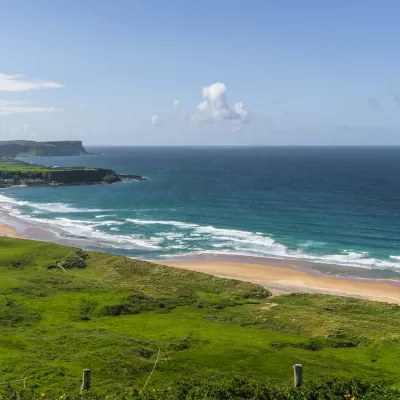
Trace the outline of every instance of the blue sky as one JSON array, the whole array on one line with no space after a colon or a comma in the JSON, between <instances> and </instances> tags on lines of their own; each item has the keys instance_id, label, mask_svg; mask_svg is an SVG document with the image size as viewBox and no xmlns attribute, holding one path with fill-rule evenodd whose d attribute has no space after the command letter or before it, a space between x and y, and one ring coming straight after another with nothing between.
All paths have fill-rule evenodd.
<instances>
[{"instance_id":1,"label":"blue sky","mask_svg":"<svg viewBox=\"0 0 400 400\"><path fill-rule=\"evenodd\" d=\"M165 144L267 144L400 144L400 76L399 25L400 3L396 1L266 1L212 0L78 1L0 1L0 139L28 138L37 140L62 139L81 139L88 144L160 145Z\"/></svg>"}]
</instances>

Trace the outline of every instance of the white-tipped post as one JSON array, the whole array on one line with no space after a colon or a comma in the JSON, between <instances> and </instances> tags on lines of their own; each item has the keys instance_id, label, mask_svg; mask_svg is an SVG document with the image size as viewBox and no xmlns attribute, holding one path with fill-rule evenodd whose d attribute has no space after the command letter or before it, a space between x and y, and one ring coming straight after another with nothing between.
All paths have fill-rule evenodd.
<instances>
[{"instance_id":1,"label":"white-tipped post","mask_svg":"<svg viewBox=\"0 0 400 400\"><path fill-rule=\"evenodd\" d=\"M90 389L91 379L91 370L89 369L84 369L83 372L83 376L81 388L81 394L85 391L89 390Z\"/></svg>"},{"instance_id":2,"label":"white-tipped post","mask_svg":"<svg viewBox=\"0 0 400 400\"><path fill-rule=\"evenodd\" d=\"M303 379L302 374L302 364L296 364L293 366L294 378L294 387L296 388L301 386L302 384Z\"/></svg>"}]
</instances>

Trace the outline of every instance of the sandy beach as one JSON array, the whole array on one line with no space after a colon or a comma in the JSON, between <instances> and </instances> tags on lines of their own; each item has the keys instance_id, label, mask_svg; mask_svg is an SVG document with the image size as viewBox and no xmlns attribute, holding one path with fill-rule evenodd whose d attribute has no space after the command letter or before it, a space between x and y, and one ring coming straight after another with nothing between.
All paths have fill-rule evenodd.
<instances>
[{"instance_id":1,"label":"sandy beach","mask_svg":"<svg viewBox=\"0 0 400 400\"><path fill-rule=\"evenodd\" d=\"M13 227L6 224L0 222L0 236L3 236L15 238L22 238L22 235L18 234L17 230Z\"/></svg>"},{"instance_id":2,"label":"sandy beach","mask_svg":"<svg viewBox=\"0 0 400 400\"><path fill-rule=\"evenodd\" d=\"M333 276L320 272L290 267L257 264L214 261L200 262L160 261L161 264L189 270L201 272L224 278L230 278L257 283L271 290L274 295L297 292L310 293L322 293L336 295L355 297L366 299L391 303L400 304L400 281L381 280L345 277Z\"/></svg>"}]
</instances>

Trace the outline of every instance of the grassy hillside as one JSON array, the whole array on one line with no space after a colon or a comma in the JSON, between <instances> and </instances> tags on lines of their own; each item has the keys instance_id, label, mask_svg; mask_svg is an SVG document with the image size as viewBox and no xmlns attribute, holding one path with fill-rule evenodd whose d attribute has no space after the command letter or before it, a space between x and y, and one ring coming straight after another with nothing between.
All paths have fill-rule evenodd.
<instances>
[{"instance_id":1,"label":"grassy hillside","mask_svg":"<svg viewBox=\"0 0 400 400\"><path fill-rule=\"evenodd\" d=\"M363 375L366 380L382 379L391 383L400 382L400 368L397 360L400 349L400 310L398 306L340 297L321 295L288 295L270 298L267 290L249 283L227 280L102 253L85 253L74 248L33 241L0 238L0 374L2 383L29 376L28 386L47 393L60 393L77 389L80 383L82 368L91 368L93 388L99 390L117 390L143 385L153 367L160 347L160 360L148 386L151 390L187 378L224 380L232 375L282 385L290 385L292 381L292 364L303 363L306 381L333 375L346 378Z\"/></svg>"}]
</instances>

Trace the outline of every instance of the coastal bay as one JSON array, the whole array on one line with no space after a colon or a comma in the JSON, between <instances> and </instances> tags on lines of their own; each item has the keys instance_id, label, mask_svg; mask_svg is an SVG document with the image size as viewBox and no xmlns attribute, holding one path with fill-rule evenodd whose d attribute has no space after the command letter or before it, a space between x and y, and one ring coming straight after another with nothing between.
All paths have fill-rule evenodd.
<instances>
[{"instance_id":1,"label":"coastal bay","mask_svg":"<svg viewBox=\"0 0 400 400\"><path fill-rule=\"evenodd\" d=\"M321 209L317 223L313 215L320 212L313 202L321 204L321 192L312 193L305 199L286 194L291 181L293 194L302 192L286 170L277 180L259 177L209 166L216 153L202 151L188 155L175 150L131 150L99 149L108 156L84 156L68 158L40 157L40 163L49 168L68 168L74 165L111 169L127 175L137 171L148 178L145 182L122 180L113 185L47 186L10 187L0 191L0 230L6 237L0 238L2 320L12 325L13 339L9 340L9 325L0 330L3 345L2 361L10 370L3 372L4 380L12 380L23 374L35 375L34 386L59 397L59 387L74 391L78 387L82 368L92 367L96 374L96 385L111 392L144 385L161 349L162 353L151 381L152 388L164 387L174 380L182 381L189 373L204 382L210 377L236 376L247 381L255 379L291 386L293 364L300 362L307 366L308 380L327 379L326 371L336 379L353 379L361 368L369 380L385 379L391 382L398 371L392 355L398 353L398 311L400 286L395 227L385 215L396 211L396 203L386 203L387 210L380 210L380 220L372 219L363 210L376 208L364 200L361 213L354 213L352 221L368 223L368 231L354 222L355 231L350 229L348 205L338 201L337 188L329 193L335 200L335 204ZM231 168L242 152L217 153ZM22 356L14 350L16 342L29 343ZM245 165L258 154L245 152ZM61 373L56 376L41 372L55 369ZM37 163L38 159L32 156L26 162Z\"/></svg>"},{"instance_id":2,"label":"coastal bay","mask_svg":"<svg viewBox=\"0 0 400 400\"><path fill-rule=\"evenodd\" d=\"M397 167L399 158L396 149L344 149L251 148L229 149L222 148L200 149L170 148L99 148L88 148L89 153L104 154L97 156L88 155L67 157L25 157L24 162L57 169L71 168L77 165L91 169L99 168L116 171L119 176L138 174L148 180L142 181L123 178L111 186L105 185L59 186L8 188L0 192L0 207L16 224L30 226L29 235L65 243L84 243L85 247L99 249L141 259L162 260L183 256L216 255L224 258L219 261L232 261L232 257L271 258L289 264L296 259L296 266L314 269L324 273L376 279L399 279L400 263L399 243L400 239L396 217L400 212L397 199L400 182ZM370 167L372 160L380 166L379 171ZM356 159L359 171L352 171ZM383 180L378 189L375 184Z\"/></svg>"}]
</instances>

